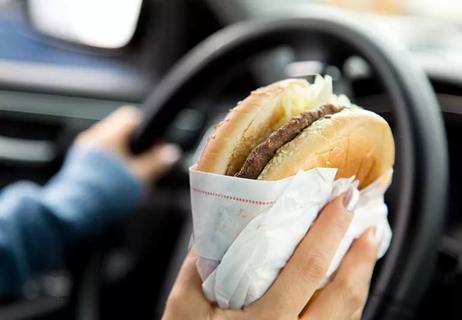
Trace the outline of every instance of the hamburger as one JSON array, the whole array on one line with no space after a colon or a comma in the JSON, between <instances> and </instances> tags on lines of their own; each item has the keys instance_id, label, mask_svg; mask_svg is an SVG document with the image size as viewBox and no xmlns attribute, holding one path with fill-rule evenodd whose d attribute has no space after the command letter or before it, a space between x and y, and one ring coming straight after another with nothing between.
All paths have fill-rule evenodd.
<instances>
[{"instance_id":1,"label":"hamburger","mask_svg":"<svg viewBox=\"0 0 462 320\"><path fill-rule=\"evenodd\" d=\"M223 121L217 125L214 132L210 137L198 161L196 169L200 171L251 179L276 180L294 175L300 170L308 170L319 167L338 169L336 178L346 178L354 176L359 182L359 189L366 187L390 169L394 162L394 142L391 130L387 122L377 114L363 109L353 104L343 95L338 96L332 93L332 83L329 77L316 76L314 84L302 79L288 79L274 83L256 90L229 112Z\"/></svg>"}]
</instances>

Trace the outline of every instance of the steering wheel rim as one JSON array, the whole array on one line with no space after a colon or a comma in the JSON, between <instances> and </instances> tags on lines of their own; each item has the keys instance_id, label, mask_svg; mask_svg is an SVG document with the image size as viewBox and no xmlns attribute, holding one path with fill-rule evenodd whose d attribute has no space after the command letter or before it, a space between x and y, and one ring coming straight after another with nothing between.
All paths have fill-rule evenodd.
<instances>
[{"instance_id":1,"label":"steering wheel rim","mask_svg":"<svg viewBox=\"0 0 462 320\"><path fill-rule=\"evenodd\" d=\"M428 80L421 70L414 67L396 47L375 37L361 25L338 15L327 13L314 16L241 23L223 29L202 42L189 53L171 70L145 102L145 120L133 138L131 147L135 153L143 151L165 132L169 123L204 82L210 72L245 57L275 46L288 43L296 37L322 36L342 43L367 60L375 69L392 101L393 112L396 116L399 139L397 156L401 163L402 175L396 177L399 191L396 211L397 219L393 230L394 236L389 251L383 260L381 271L372 289L372 294L364 315L366 319L403 319L412 316L412 312L422 297L429 283L442 230L447 186L447 149L443 123L437 102ZM418 272L424 264L427 268L425 273Z\"/></svg>"}]
</instances>

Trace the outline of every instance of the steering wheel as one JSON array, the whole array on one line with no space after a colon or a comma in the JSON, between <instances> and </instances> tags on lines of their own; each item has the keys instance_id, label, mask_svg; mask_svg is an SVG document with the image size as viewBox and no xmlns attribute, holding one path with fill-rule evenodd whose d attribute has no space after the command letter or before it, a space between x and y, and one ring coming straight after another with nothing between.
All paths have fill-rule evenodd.
<instances>
[{"instance_id":1,"label":"steering wheel","mask_svg":"<svg viewBox=\"0 0 462 320\"><path fill-rule=\"evenodd\" d=\"M391 43L374 35L363 25L334 14L316 14L316 16L239 23L221 30L198 45L173 67L145 102L145 119L132 141L132 149L135 154L146 149L157 139L163 136L172 120L196 94L206 89L210 79L217 76L217 72L231 68L244 59L266 50L283 45L289 46L299 43L317 43L333 56L360 56L368 62L390 99L397 153L394 181L391 190L395 199L392 217L393 240L388 252L381 262L372 285L370 298L364 313L364 319L411 319L417 306L430 282L443 226L448 172L447 146L442 119L434 93L424 73L416 67Z\"/></svg>"}]
</instances>

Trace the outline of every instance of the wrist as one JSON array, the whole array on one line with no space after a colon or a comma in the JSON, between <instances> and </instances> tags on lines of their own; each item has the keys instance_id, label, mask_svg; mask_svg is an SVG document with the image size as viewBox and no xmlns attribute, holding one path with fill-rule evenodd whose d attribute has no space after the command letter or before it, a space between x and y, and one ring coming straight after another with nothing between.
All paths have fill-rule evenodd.
<instances>
[{"instance_id":1,"label":"wrist","mask_svg":"<svg viewBox=\"0 0 462 320\"><path fill-rule=\"evenodd\" d=\"M127 168L121 159L107 151L101 149L79 145L74 145L69 152L61 170L44 188L44 200L47 206L55 211L59 211L64 219L73 220L73 226L78 230L72 230L78 235L86 235L99 232L108 225L126 214L135 207L142 194L142 185Z\"/></svg>"}]
</instances>

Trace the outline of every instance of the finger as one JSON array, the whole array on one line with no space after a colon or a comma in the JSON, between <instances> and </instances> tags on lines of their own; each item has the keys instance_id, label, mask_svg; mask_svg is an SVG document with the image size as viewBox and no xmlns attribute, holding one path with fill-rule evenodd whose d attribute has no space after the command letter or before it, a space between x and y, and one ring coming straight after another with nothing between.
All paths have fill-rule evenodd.
<instances>
[{"instance_id":1,"label":"finger","mask_svg":"<svg viewBox=\"0 0 462 320\"><path fill-rule=\"evenodd\" d=\"M139 109L133 106L122 106L111 113L99 122L95 124L95 127L103 127L116 125L125 124L136 123L140 121L141 117L141 113Z\"/></svg>"},{"instance_id":2,"label":"finger","mask_svg":"<svg viewBox=\"0 0 462 320\"><path fill-rule=\"evenodd\" d=\"M197 256L193 248L188 253L178 274L177 279L174 286L180 285L183 289L187 288L188 290L197 291L197 288L201 286L201 280L196 266L197 260Z\"/></svg>"},{"instance_id":3,"label":"finger","mask_svg":"<svg viewBox=\"0 0 462 320\"><path fill-rule=\"evenodd\" d=\"M181 157L181 151L175 144L161 144L152 148L139 156L133 158L133 168L137 176L144 181L149 181L157 179L168 171L174 164L178 162Z\"/></svg>"},{"instance_id":4,"label":"finger","mask_svg":"<svg viewBox=\"0 0 462 320\"><path fill-rule=\"evenodd\" d=\"M113 121L115 119L135 119L140 117L140 110L136 107L128 105L124 105L126 106L122 106L119 108L110 113L104 120L103 118L103 122L107 120L109 121Z\"/></svg>"},{"instance_id":5,"label":"finger","mask_svg":"<svg viewBox=\"0 0 462 320\"><path fill-rule=\"evenodd\" d=\"M373 229L368 229L362 236L355 241L344 259L331 283L321 290L316 300L311 303L301 318L302 319L360 319L365 304L367 300L370 283L377 257L378 247L375 238L375 234ZM332 302L335 302L335 308L332 308Z\"/></svg>"},{"instance_id":6,"label":"finger","mask_svg":"<svg viewBox=\"0 0 462 320\"><path fill-rule=\"evenodd\" d=\"M131 106L125 106L116 110L100 123L100 127L98 129L98 134L100 137L101 141L104 141L106 145L111 145L114 151L128 158L131 154L129 148L129 140L133 132L139 125L141 121L141 113L139 109Z\"/></svg>"},{"instance_id":7,"label":"finger","mask_svg":"<svg viewBox=\"0 0 462 320\"><path fill-rule=\"evenodd\" d=\"M141 117L140 111L134 107L126 106L118 109L102 120L80 134L77 139L77 143L84 143L90 145L100 145L101 143L104 145L108 144L117 146L117 149L126 149L126 142L128 141L128 137L139 124Z\"/></svg>"},{"instance_id":8,"label":"finger","mask_svg":"<svg viewBox=\"0 0 462 320\"><path fill-rule=\"evenodd\" d=\"M210 304L205 297L202 291L201 280L196 267L197 257L193 249L188 254L185 259L167 301L167 308L171 316L167 319L205 319L211 308Z\"/></svg>"},{"instance_id":9,"label":"finger","mask_svg":"<svg viewBox=\"0 0 462 320\"><path fill-rule=\"evenodd\" d=\"M135 107L131 106L123 106L112 113L100 123L108 129L111 129L118 134L119 137L125 137L132 133L134 129L138 126L141 120L141 114L140 110Z\"/></svg>"},{"instance_id":10,"label":"finger","mask_svg":"<svg viewBox=\"0 0 462 320\"><path fill-rule=\"evenodd\" d=\"M345 210L351 197L349 193L337 198L328 204L327 204L305 237L298 246L293 255L278 277L265 295L259 302L264 308L277 309L286 314L290 313L298 316L315 291L319 286L327 271L331 261L351 221L352 217L351 213Z\"/></svg>"},{"instance_id":11,"label":"finger","mask_svg":"<svg viewBox=\"0 0 462 320\"><path fill-rule=\"evenodd\" d=\"M362 318L363 313L364 309L365 308L362 308L358 310L352 315L353 316L349 319L352 320L361 320Z\"/></svg>"}]
</instances>

